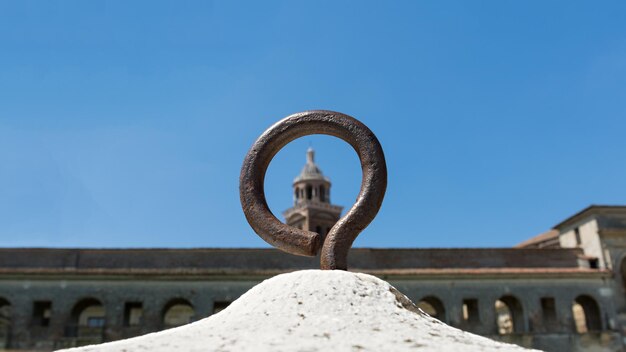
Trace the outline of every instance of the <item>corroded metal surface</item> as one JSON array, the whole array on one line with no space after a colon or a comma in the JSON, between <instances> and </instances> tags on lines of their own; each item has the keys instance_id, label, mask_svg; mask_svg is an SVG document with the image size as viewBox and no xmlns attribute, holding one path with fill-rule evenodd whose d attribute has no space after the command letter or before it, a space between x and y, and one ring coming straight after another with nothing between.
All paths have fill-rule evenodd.
<instances>
[{"instance_id":1,"label":"corroded metal surface","mask_svg":"<svg viewBox=\"0 0 626 352\"><path fill-rule=\"evenodd\" d=\"M293 114L273 125L260 136L250 149L244 160L240 176L240 198L246 218L256 233L267 242L286 252L298 255L311 256L317 255L321 246L321 269L347 269L347 255L352 243L363 229L374 219L383 201L387 183L386 163L381 145L371 130L359 121L347 115L331 111L316 110ZM360 191L355 203L345 215L335 224L326 237L323 244L319 234L289 226L278 220L269 210L264 193L264 180L267 168L278 151L290 142L300 137L312 134L326 134L342 139L351 145L359 156L363 177Z\"/></svg>"}]
</instances>

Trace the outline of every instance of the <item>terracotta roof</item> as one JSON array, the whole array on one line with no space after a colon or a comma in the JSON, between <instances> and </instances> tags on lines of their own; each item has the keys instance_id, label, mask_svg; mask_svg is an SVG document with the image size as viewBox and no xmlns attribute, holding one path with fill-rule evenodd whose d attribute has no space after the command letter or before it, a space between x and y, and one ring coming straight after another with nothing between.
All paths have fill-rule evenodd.
<instances>
[{"instance_id":1,"label":"terracotta roof","mask_svg":"<svg viewBox=\"0 0 626 352\"><path fill-rule=\"evenodd\" d=\"M529 239L516 245L515 248L523 248L536 244L548 241L559 237L559 230L552 229Z\"/></svg>"}]
</instances>

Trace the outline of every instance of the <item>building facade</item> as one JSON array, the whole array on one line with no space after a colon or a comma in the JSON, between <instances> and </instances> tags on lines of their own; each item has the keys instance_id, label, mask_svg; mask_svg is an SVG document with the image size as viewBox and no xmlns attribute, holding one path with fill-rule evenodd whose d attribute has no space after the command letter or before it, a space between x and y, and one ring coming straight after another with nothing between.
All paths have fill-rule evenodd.
<instances>
[{"instance_id":1,"label":"building facade","mask_svg":"<svg viewBox=\"0 0 626 352\"><path fill-rule=\"evenodd\" d=\"M349 255L350 270L372 274L388 281L431 315L450 325L499 340L550 351L623 351L626 332L626 206L591 206L558 224L551 230L512 248L398 249L353 248ZM259 282L275 275L296 270L318 268L319 259L294 256L272 249L52 249L41 248L0 248L0 349L47 351L60 348L117 340L177 326L215 314ZM330 204L330 182L315 165L313 151L309 150L303 173L294 182L294 207L284 212L288 223L325 234L339 216L341 208Z\"/></svg>"}]
</instances>

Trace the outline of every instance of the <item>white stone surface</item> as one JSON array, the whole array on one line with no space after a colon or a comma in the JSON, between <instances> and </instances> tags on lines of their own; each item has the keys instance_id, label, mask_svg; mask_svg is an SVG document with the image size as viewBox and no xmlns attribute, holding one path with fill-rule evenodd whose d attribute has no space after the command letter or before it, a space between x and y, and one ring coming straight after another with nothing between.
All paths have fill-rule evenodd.
<instances>
[{"instance_id":1,"label":"white stone surface","mask_svg":"<svg viewBox=\"0 0 626 352\"><path fill-rule=\"evenodd\" d=\"M188 351L350 351L435 351L439 352L478 351L529 351L517 346L500 343L448 326L418 310L407 298L386 282L370 275L338 271L305 270L276 276L254 287L221 312L210 317L187 325L130 339L68 350L73 352Z\"/></svg>"}]
</instances>

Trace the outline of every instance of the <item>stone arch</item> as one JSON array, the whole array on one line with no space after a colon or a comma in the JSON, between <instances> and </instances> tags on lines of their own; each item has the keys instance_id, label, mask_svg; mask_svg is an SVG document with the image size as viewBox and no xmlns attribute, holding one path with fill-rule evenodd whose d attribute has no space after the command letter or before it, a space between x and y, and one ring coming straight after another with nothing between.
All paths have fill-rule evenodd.
<instances>
[{"instance_id":1,"label":"stone arch","mask_svg":"<svg viewBox=\"0 0 626 352\"><path fill-rule=\"evenodd\" d=\"M195 315L195 311L193 306L188 300L181 298L177 298L169 301L164 307L162 313L162 322L164 327L167 328L183 325L191 322Z\"/></svg>"},{"instance_id":2,"label":"stone arch","mask_svg":"<svg viewBox=\"0 0 626 352\"><path fill-rule=\"evenodd\" d=\"M104 306L101 301L95 298L85 298L78 301L74 306L71 312L69 325L66 328L66 336L77 338L79 345L98 343L103 342L105 323L106 325L106 312Z\"/></svg>"},{"instance_id":3,"label":"stone arch","mask_svg":"<svg viewBox=\"0 0 626 352\"><path fill-rule=\"evenodd\" d=\"M71 319L73 323L78 326L99 327L103 327L105 320L105 310L101 301L94 298L85 298L76 303L73 308L71 314Z\"/></svg>"},{"instance_id":4,"label":"stone arch","mask_svg":"<svg viewBox=\"0 0 626 352\"><path fill-rule=\"evenodd\" d=\"M8 348L10 344L11 329L12 321L12 305L7 299L0 297L0 349Z\"/></svg>"},{"instance_id":5,"label":"stone arch","mask_svg":"<svg viewBox=\"0 0 626 352\"><path fill-rule=\"evenodd\" d=\"M445 307L441 300L434 296L426 296L421 299L417 304L418 307L431 316L445 323L446 319Z\"/></svg>"},{"instance_id":6,"label":"stone arch","mask_svg":"<svg viewBox=\"0 0 626 352\"><path fill-rule=\"evenodd\" d=\"M581 333L586 333L592 331L602 331L602 323L600 310L599 306L594 298L588 295L579 295L574 301L572 305L572 312L574 320L576 332Z\"/></svg>"},{"instance_id":7,"label":"stone arch","mask_svg":"<svg viewBox=\"0 0 626 352\"><path fill-rule=\"evenodd\" d=\"M523 309L519 300L515 297L511 295L505 295L496 300L494 304L497 328L500 335L515 333L522 333L524 330L524 324Z\"/></svg>"}]
</instances>

